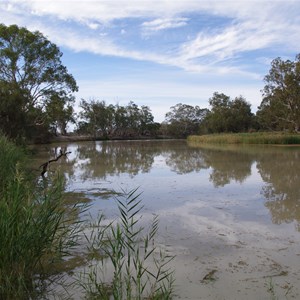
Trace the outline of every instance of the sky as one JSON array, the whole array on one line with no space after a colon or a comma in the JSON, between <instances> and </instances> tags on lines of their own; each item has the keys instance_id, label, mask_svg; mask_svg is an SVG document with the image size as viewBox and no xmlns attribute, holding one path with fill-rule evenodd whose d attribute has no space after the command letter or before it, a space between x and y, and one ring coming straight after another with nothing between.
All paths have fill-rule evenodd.
<instances>
[{"instance_id":1,"label":"sky","mask_svg":"<svg viewBox=\"0 0 300 300\"><path fill-rule=\"evenodd\" d=\"M91 100L105 100L107 104L127 105L130 100L139 105L146 105L150 107L156 122L162 122L170 108L178 103L209 108L208 100L212 97L214 92L224 93L233 99L241 95L251 104L252 112L256 111L262 100L261 90L264 86L264 77L269 72L271 61L278 57L293 60L300 51L300 0L271 1L233 0L95 0L0 0L0 23L7 25L17 24L32 31L39 31L59 47L63 54L62 61L77 82L80 91L75 94L77 111L80 99Z\"/></svg>"}]
</instances>

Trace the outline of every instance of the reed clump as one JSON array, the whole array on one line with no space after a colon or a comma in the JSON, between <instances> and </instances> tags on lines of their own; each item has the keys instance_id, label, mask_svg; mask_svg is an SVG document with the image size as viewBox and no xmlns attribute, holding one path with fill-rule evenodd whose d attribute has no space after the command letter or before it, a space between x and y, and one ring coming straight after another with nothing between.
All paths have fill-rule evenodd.
<instances>
[{"instance_id":1,"label":"reed clump","mask_svg":"<svg viewBox=\"0 0 300 300\"><path fill-rule=\"evenodd\" d=\"M39 293L45 285L46 272L47 266L60 259L69 252L67 251L76 244L77 231L78 225L70 213L70 209L63 205L61 195L63 188L61 179L55 179L45 185L45 182L34 182L27 174L25 164L25 153L5 138L0 135L0 244L0 299L34 299L40 297Z\"/></svg>"},{"instance_id":2,"label":"reed clump","mask_svg":"<svg viewBox=\"0 0 300 300\"><path fill-rule=\"evenodd\" d=\"M275 132L257 132L253 133L228 133L220 134L200 135L202 136L194 135L188 137L188 142L195 144L266 144L283 145L296 144L300 144L300 134L295 133Z\"/></svg>"},{"instance_id":3,"label":"reed clump","mask_svg":"<svg viewBox=\"0 0 300 300\"><path fill-rule=\"evenodd\" d=\"M79 281L80 286L84 288L88 299L100 299L107 300L111 299L120 300L163 299L167 300L172 298L174 281L173 276L174 271L169 267L169 263L175 257L159 249L155 243L154 238L158 229L158 219L155 215L147 231L139 225L141 218L139 215L142 207L137 190L134 190L121 196L117 200L120 217L118 221L103 225L103 216L101 215L96 224L93 224L91 233L86 236L88 241L90 253L94 254L95 262L100 259L100 266L96 263L88 270L83 273Z\"/></svg>"}]
</instances>

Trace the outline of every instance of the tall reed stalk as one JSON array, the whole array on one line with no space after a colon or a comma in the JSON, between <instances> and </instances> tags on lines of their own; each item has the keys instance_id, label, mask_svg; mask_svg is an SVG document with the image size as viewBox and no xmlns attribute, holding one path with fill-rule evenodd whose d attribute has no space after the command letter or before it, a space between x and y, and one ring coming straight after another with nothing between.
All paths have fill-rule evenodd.
<instances>
[{"instance_id":1,"label":"tall reed stalk","mask_svg":"<svg viewBox=\"0 0 300 300\"><path fill-rule=\"evenodd\" d=\"M88 271L85 272L80 280L81 286L86 290L89 299L101 299L105 300L112 299L116 300L147 299L171 299L174 281L173 276L173 270L170 269L169 264L174 257L162 252L155 244L154 238L158 230L158 219L156 215L147 231L138 225L141 218L140 214L142 207L137 190L126 193L117 199L120 218L118 222L111 223L105 226L101 224L103 216L101 216L96 224L93 225L91 233L87 238L93 253L102 253L102 267L95 265ZM104 266L107 261L112 267L112 274L105 274L105 268Z\"/></svg>"},{"instance_id":2,"label":"tall reed stalk","mask_svg":"<svg viewBox=\"0 0 300 300\"><path fill-rule=\"evenodd\" d=\"M26 174L24 167L24 154L4 137L0 137L0 245L0 299L32 299L40 297L39 292L45 282L47 266L60 259L75 245L79 226L78 222L63 203L61 195L62 189L62 180L56 179L47 185L34 183Z\"/></svg>"}]
</instances>

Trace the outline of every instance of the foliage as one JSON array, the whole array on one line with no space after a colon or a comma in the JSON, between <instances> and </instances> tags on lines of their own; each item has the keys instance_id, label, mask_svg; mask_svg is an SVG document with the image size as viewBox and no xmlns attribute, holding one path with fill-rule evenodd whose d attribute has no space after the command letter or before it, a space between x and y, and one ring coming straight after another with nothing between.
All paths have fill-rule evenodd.
<instances>
[{"instance_id":1,"label":"foliage","mask_svg":"<svg viewBox=\"0 0 300 300\"><path fill-rule=\"evenodd\" d=\"M74 96L60 96L56 94L51 96L47 102L46 111L47 118L48 118L47 122L50 126L51 131L56 135L59 133L65 135L67 130L67 124L70 122L75 124L74 115L74 110L72 105L74 104L75 100Z\"/></svg>"},{"instance_id":2,"label":"foliage","mask_svg":"<svg viewBox=\"0 0 300 300\"><path fill-rule=\"evenodd\" d=\"M202 109L198 106L194 107L186 104L179 103L174 106L170 107L171 111L166 114L165 118L165 122L168 126L167 127L167 134L177 137L186 137L191 134L195 134L199 131L199 127L206 115L208 111L207 109Z\"/></svg>"},{"instance_id":3,"label":"foliage","mask_svg":"<svg viewBox=\"0 0 300 300\"><path fill-rule=\"evenodd\" d=\"M158 124L154 123L154 119L150 109L148 106L142 106L139 108L134 102L130 101L127 106L113 105L107 105L104 101L92 100L88 102L83 99L80 105L82 109L80 115L83 121L79 123L77 132L80 133L90 134L94 136L94 138L100 137L105 138L117 136L118 137L131 137L145 135L155 135L158 128Z\"/></svg>"},{"instance_id":4,"label":"foliage","mask_svg":"<svg viewBox=\"0 0 300 300\"><path fill-rule=\"evenodd\" d=\"M143 299L170 299L173 292L173 271L167 266L174 256L164 255L154 244L154 238L158 229L158 220L155 216L148 232L143 236L144 228L138 226L140 219L139 214L141 210L141 201L138 194L133 190L117 200L120 214L120 221L116 224L111 223L105 226L102 225L102 216L99 218L98 223L92 227L95 228L87 238L90 245L90 252L95 254L95 258L99 258L99 253L102 253L102 263L104 264L108 259L112 266L113 271L112 280L108 282L104 270L105 266L102 267L103 279L99 273L100 272L97 265L91 268L90 272L83 274L85 278L81 278L80 283L88 294L88 298L93 299L114 299L118 300Z\"/></svg>"},{"instance_id":5,"label":"foliage","mask_svg":"<svg viewBox=\"0 0 300 300\"><path fill-rule=\"evenodd\" d=\"M284 130L299 131L300 127L300 53L296 57L295 61L288 60L284 61L280 58L274 59L271 64L271 68L268 75L266 75L264 79L266 84L263 90L263 99L257 113L261 126L266 129L275 130Z\"/></svg>"},{"instance_id":6,"label":"foliage","mask_svg":"<svg viewBox=\"0 0 300 300\"><path fill-rule=\"evenodd\" d=\"M253 115L251 112L251 105L241 96L237 97L233 100L230 99L230 97L222 93L215 92L212 98L209 99L209 103L211 107L211 111L207 115L201 127L201 131L205 133L235 132L243 132L248 131L252 127L254 119L253 120Z\"/></svg>"},{"instance_id":7,"label":"foliage","mask_svg":"<svg viewBox=\"0 0 300 300\"><path fill-rule=\"evenodd\" d=\"M214 92L213 97L209 99L209 105L211 106L211 110L205 121L205 124L208 129L209 132L224 132L228 131L229 124L230 118L230 97L222 93Z\"/></svg>"},{"instance_id":8,"label":"foliage","mask_svg":"<svg viewBox=\"0 0 300 300\"><path fill-rule=\"evenodd\" d=\"M55 180L45 188L43 181L38 184L32 182L26 175L23 163L23 153L4 138L0 136L0 176L1 180L0 193L0 239L2 247L0 249L0 299L26 299L38 297L38 293L44 285L47 279L46 268L67 254L68 250L75 245L77 234L79 227L77 223L67 207L63 205L61 194L61 180Z\"/></svg>"},{"instance_id":9,"label":"foliage","mask_svg":"<svg viewBox=\"0 0 300 300\"><path fill-rule=\"evenodd\" d=\"M60 122L60 120L55 120L55 114L50 115L50 121L47 114L47 107L49 113L49 106L54 105L52 101L63 102L58 106L62 110L68 109L64 105L68 103L72 93L78 90L76 83L72 75L69 74L66 67L62 65L61 58L62 54L57 46L49 41L39 31L31 32L24 28L16 25L6 26L0 23L0 92L1 104L0 108L1 120L0 124L3 131L8 135L15 138L19 135L29 137L48 130L50 124L56 121ZM17 111L18 116L13 115Z\"/></svg>"},{"instance_id":10,"label":"foliage","mask_svg":"<svg viewBox=\"0 0 300 300\"><path fill-rule=\"evenodd\" d=\"M97 101L93 100L89 102L82 100L80 104L82 110L80 114L85 121L79 125L78 132L82 131L86 133L92 134L95 138L101 133L102 136L107 137L111 128L113 121L112 119L114 107L106 105L105 101Z\"/></svg>"},{"instance_id":11,"label":"foliage","mask_svg":"<svg viewBox=\"0 0 300 300\"><path fill-rule=\"evenodd\" d=\"M0 197L2 197L6 189L10 182L14 180L16 173L16 165L20 168L24 168L25 158L25 152L22 148L17 147L12 143L5 137L0 134L0 154L1 152L0 159Z\"/></svg>"}]
</instances>

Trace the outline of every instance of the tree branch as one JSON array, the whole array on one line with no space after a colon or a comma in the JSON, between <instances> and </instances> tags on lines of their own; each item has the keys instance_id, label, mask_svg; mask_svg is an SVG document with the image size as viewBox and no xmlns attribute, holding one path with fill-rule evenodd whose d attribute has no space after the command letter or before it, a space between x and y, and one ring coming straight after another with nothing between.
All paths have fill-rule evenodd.
<instances>
[{"instance_id":1,"label":"tree branch","mask_svg":"<svg viewBox=\"0 0 300 300\"><path fill-rule=\"evenodd\" d=\"M48 170L48 166L49 168L50 163L58 161L61 157L66 156L72 152L64 152L61 150L60 149L60 154L54 159L50 159L50 160L46 162L39 166L41 167L38 168L42 168L41 176L44 177L45 174Z\"/></svg>"}]
</instances>

